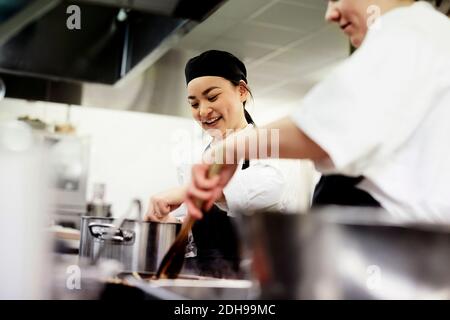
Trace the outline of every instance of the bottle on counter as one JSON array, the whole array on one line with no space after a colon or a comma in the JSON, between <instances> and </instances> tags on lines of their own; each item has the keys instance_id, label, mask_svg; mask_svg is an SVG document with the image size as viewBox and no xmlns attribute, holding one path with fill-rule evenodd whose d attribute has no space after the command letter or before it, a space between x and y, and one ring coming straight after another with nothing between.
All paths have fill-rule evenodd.
<instances>
[{"instance_id":1,"label":"bottle on counter","mask_svg":"<svg viewBox=\"0 0 450 320\"><path fill-rule=\"evenodd\" d=\"M112 217L111 209L111 205L105 201L105 188L106 190L105 184L101 183L95 183L93 189L93 196L91 201L87 205L87 215L97 217Z\"/></svg>"}]
</instances>

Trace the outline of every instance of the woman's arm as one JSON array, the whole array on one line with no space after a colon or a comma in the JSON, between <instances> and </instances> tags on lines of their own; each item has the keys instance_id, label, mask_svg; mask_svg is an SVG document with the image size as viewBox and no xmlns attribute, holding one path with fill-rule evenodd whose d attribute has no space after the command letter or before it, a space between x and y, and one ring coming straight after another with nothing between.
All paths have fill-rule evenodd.
<instances>
[{"instance_id":1,"label":"woman's arm","mask_svg":"<svg viewBox=\"0 0 450 320\"><path fill-rule=\"evenodd\" d=\"M181 187L176 187L152 196L150 199L148 208L146 216L146 220L152 221L163 222L177 222L176 218L169 215L170 212L178 208L182 204L186 197L187 186L179 186Z\"/></svg>"}]
</instances>

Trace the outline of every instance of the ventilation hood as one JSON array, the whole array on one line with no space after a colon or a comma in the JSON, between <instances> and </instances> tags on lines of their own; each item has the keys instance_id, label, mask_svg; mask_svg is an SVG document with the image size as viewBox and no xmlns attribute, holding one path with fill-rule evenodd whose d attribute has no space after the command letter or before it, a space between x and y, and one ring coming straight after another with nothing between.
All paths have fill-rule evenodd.
<instances>
[{"instance_id":1,"label":"ventilation hood","mask_svg":"<svg viewBox=\"0 0 450 320\"><path fill-rule=\"evenodd\" d=\"M146 69L177 43L188 32L211 14L225 1L221 0L87 0L72 1L52 0L0 0L0 77L4 77L11 83L26 77L44 79L52 83L65 82L74 84L86 82L112 85ZM80 29L68 30L67 20L72 14L67 12L70 5L77 5L80 9Z\"/></svg>"}]
</instances>

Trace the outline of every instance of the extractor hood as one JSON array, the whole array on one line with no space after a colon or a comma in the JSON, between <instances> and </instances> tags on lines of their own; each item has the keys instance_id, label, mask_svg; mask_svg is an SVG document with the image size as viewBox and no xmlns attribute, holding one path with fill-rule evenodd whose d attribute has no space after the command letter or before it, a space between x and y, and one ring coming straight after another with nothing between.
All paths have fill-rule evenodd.
<instances>
[{"instance_id":1,"label":"extractor hood","mask_svg":"<svg viewBox=\"0 0 450 320\"><path fill-rule=\"evenodd\" d=\"M199 23L205 19L222 4L225 0L85 0L73 1L51 0L0 0L0 73L7 74L8 79L15 79L23 77L32 77L57 82L115 84L132 74L147 68L173 46L187 33ZM66 23L71 14L67 9L72 5L78 6L80 14L80 29L69 30Z\"/></svg>"}]
</instances>

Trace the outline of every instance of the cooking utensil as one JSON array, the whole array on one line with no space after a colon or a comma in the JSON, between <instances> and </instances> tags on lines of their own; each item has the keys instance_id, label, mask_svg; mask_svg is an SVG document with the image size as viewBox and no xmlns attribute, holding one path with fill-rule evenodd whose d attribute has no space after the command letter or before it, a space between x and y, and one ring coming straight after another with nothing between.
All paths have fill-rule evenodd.
<instances>
[{"instance_id":1,"label":"cooking utensil","mask_svg":"<svg viewBox=\"0 0 450 320\"><path fill-rule=\"evenodd\" d=\"M167 253L164 257L160 265L156 274L157 279L161 277L163 278L174 279L177 277L183 266L186 247L188 240L189 232L191 231L195 221L190 215L187 215L180 232L172 245ZM221 171L222 165L220 164L214 164L209 167L208 173L208 177L211 178L215 176ZM204 203L199 199L196 204L197 208L202 208Z\"/></svg>"},{"instance_id":2,"label":"cooking utensil","mask_svg":"<svg viewBox=\"0 0 450 320\"><path fill-rule=\"evenodd\" d=\"M314 210L308 215L261 212L251 215L243 215L243 232L253 254L253 270L261 286L262 298L277 299L450 299L450 293L450 226L444 225L418 224L396 219L380 209L329 206Z\"/></svg>"},{"instance_id":3,"label":"cooking utensil","mask_svg":"<svg viewBox=\"0 0 450 320\"><path fill-rule=\"evenodd\" d=\"M92 263L96 263L100 259L113 259L123 263L123 271L151 272L155 272L165 254L175 239L181 227L180 223L168 223L150 222L130 219L126 219L129 215L129 211L119 219L100 217L83 216L81 224L80 257L85 258ZM141 212L140 204L135 201L134 204L138 206L139 212Z\"/></svg>"},{"instance_id":4,"label":"cooking utensil","mask_svg":"<svg viewBox=\"0 0 450 320\"><path fill-rule=\"evenodd\" d=\"M118 242L133 241L133 233L125 231L121 229L127 217L128 219L132 211L133 206L136 206L138 210L138 217L141 218L142 214L142 205L140 200L135 199L130 207L124 215L109 225L102 225L90 224L89 227L91 233L102 238L105 242L98 252L96 257L92 260L92 264L97 264L98 260L101 256L103 252L108 245L115 241ZM105 232L100 234L95 232L93 228L103 227Z\"/></svg>"}]
</instances>

